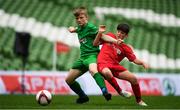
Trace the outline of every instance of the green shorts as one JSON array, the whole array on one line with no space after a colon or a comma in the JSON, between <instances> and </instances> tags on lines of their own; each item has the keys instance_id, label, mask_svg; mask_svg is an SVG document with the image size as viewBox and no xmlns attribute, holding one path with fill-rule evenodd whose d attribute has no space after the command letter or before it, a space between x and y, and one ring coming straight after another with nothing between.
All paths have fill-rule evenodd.
<instances>
[{"instance_id":1,"label":"green shorts","mask_svg":"<svg viewBox=\"0 0 180 110\"><path fill-rule=\"evenodd\" d=\"M84 73L88 71L89 69L89 64L94 63L98 62L97 61L97 55L95 54L96 55L92 54L94 55L84 56L86 57L81 57L76 61L73 63L72 69L77 69L81 71L81 73Z\"/></svg>"}]
</instances>

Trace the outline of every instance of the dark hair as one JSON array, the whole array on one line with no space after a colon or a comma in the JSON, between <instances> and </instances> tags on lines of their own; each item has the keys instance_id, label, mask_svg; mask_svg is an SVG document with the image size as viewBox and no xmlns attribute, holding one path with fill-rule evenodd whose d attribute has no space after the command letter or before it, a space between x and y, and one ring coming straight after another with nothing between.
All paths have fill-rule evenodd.
<instances>
[{"instance_id":1,"label":"dark hair","mask_svg":"<svg viewBox=\"0 0 180 110\"><path fill-rule=\"evenodd\" d=\"M129 25L124 23L125 24L118 24L117 29L118 30L120 30L126 33L127 35L129 33L130 29Z\"/></svg>"},{"instance_id":2,"label":"dark hair","mask_svg":"<svg viewBox=\"0 0 180 110\"><path fill-rule=\"evenodd\" d=\"M74 16L77 17L82 14L85 14L83 15L88 16L87 11L87 9L86 8L82 6L82 7L75 8L73 12Z\"/></svg>"}]
</instances>

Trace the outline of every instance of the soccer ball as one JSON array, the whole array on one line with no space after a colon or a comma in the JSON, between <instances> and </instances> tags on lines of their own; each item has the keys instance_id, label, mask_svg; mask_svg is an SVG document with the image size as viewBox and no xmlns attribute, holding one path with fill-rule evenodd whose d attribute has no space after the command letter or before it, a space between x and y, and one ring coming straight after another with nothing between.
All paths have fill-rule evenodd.
<instances>
[{"instance_id":1,"label":"soccer ball","mask_svg":"<svg viewBox=\"0 0 180 110\"><path fill-rule=\"evenodd\" d=\"M39 91L36 95L36 100L39 104L44 106L49 104L51 102L52 96L50 92L46 90L43 90Z\"/></svg>"}]
</instances>

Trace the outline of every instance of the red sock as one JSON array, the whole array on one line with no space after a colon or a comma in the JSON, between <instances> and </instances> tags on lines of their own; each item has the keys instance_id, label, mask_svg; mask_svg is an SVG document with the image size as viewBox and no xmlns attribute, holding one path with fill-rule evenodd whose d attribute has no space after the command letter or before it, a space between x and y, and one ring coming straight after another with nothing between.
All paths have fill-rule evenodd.
<instances>
[{"instance_id":1,"label":"red sock","mask_svg":"<svg viewBox=\"0 0 180 110\"><path fill-rule=\"evenodd\" d=\"M140 102L141 100L141 93L139 84L136 84L132 85L131 83L131 86L133 90L134 94L136 98L136 102Z\"/></svg>"},{"instance_id":2,"label":"red sock","mask_svg":"<svg viewBox=\"0 0 180 110\"><path fill-rule=\"evenodd\" d=\"M120 94L122 90L119 86L115 78L113 76L112 78L108 80L108 81L119 94Z\"/></svg>"}]
</instances>

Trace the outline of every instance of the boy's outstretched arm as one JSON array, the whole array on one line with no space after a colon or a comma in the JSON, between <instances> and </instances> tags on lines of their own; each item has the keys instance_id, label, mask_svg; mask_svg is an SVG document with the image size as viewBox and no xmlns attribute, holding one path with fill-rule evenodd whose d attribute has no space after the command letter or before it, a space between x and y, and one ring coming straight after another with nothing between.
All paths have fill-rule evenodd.
<instances>
[{"instance_id":1,"label":"boy's outstretched arm","mask_svg":"<svg viewBox=\"0 0 180 110\"><path fill-rule=\"evenodd\" d=\"M68 28L69 33L70 32L71 33L76 32L76 28L71 26Z\"/></svg>"},{"instance_id":2,"label":"boy's outstretched arm","mask_svg":"<svg viewBox=\"0 0 180 110\"><path fill-rule=\"evenodd\" d=\"M93 46L97 46L100 45L100 40L102 36L102 34L103 33L99 32L98 33L96 36L96 37L93 42Z\"/></svg>"},{"instance_id":3,"label":"boy's outstretched arm","mask_svg":"<svg viewBox=\"0 0 180 110\"><path fill-rule=\"evenodd\" d=\"M100 25L99 28L98 34L97 34L95 39L93 43L94 46L98 46L100 43L100 39L104 40L104 41L112 43L119 44L123 42L123 40L119 39L117 40L107 35L103 34L103 31L104 33L106 29L104 28L106 28L105 25Z\"/></svg>"},{"instance_id":4,"label":"boy's outstretched arm","mask_svg":"<svg viewBox=\"0 0 180 110\"><path fill-rule=\"evenodd\" d=\"M133 61L133 62L138 65L141 65L146 69L150 68L148 67L150 66L143 61L137 58Z\"/></svg>"},{"instance_id":5,"label":"boy's outstretched arm","mask_svg":"<svg viewBox=\"0 0 180 110\"><path fill-rule=\"evenodd\" d=\"M98 46L100 44L100 40L103 35L103 31L104 33L106 29L105 30L105 25L100 25L99 28L98 32L95 39L94 38L93 44L94 46Z\"/></svg>"}]
</instances>

